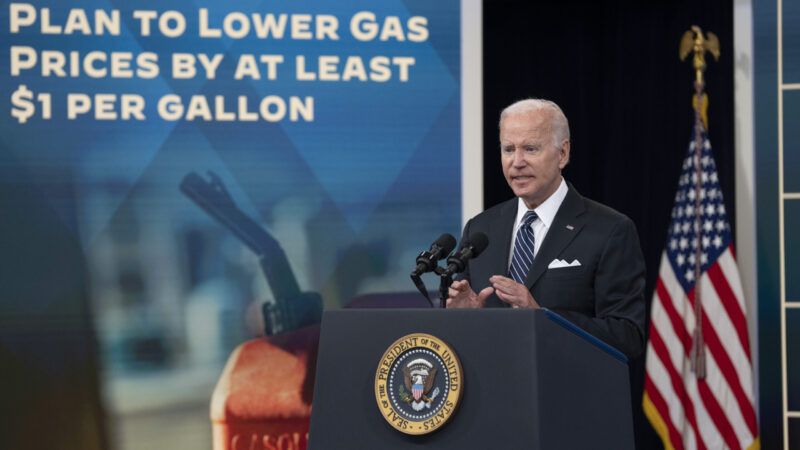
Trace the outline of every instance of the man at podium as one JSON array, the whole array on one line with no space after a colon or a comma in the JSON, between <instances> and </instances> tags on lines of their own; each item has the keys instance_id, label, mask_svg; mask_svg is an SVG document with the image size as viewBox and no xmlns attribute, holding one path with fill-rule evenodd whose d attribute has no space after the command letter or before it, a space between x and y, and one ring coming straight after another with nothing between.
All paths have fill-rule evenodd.
<instances>
[{"instance_id":1,"label":"man at podium","mask_svg":"<svg viewBox=\"0 0 800 450\"><path fill-rule=\"evenodd\" d=\"M644 301L645 267L635 226L628 217L608 207L584 197L563 179L561 172L570 159L570 133L567 119L558 105L548 100L529 99L516 102L503 110L500 116L500 140L501 162L505 179L517 197L480 213L465 224L463 239L477 232L485 233L491 243L484 252L469 262L463 275L450 286L447 308L511 307L516 308L549 308L632 358L639 355L644 347L645 305Z\"/></svg>"}]
</instances>

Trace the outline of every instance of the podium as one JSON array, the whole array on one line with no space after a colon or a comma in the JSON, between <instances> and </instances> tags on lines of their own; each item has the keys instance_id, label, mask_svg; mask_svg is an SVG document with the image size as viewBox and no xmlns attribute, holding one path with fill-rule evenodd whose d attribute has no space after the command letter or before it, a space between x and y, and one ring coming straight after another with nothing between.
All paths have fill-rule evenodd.
<instances>
[{"instance_id":1,"label":"podium","mask_svg":"<svg viewBox=\"0 0 800 450\"><path fill-rule=\"evenodd\" d=\"M309 439L309 449L409 449L423 446L440 449L491 448L516 449L633 449L634 442L627 360L623 354L585 332L556 314L546 310L497 309L461 310L418 309L344 310L325 311L322 322ZM447 423L433 433L417 436L408 435L394 429L383 417L376 402L375 377L382 354L399 338L412 333L425 333L435 336L448 344L461 360L463 393L457 408Z\"/></svg>"}]
</instances>

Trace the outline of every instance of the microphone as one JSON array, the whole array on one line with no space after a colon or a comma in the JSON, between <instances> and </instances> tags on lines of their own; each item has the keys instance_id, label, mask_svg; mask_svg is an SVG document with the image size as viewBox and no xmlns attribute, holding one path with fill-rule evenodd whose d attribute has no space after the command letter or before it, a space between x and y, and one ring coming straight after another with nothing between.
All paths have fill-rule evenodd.
<instances>
[{"instance_id":1,"label":"microphone","mask_svg":"<svg viewBox=\"0 0 800 450\"><path fill-rule=\"evenodd\" d=\"M458 252L447 259L448 265L443 274L445 276L450 276L454 274L463 272L466 268L467 261L480 255L489 244L488 237L483 233L479 232L472 235L462 243L462 245Z\"/></svg>"},{"instance_id":2,"label":"microphone","mask_svg":"<svg viewBox=\"0 0 800 450\"><path fill-rule=\"evenodd\" d=\"M440 236L437 240L432 243L429 250L421 252L416 259L416 267L411 275L412 277L432 271L437 268L437 262L450 254L456 245L456 240L452 235L445 233Z\"/></svg>"}]
</instances>

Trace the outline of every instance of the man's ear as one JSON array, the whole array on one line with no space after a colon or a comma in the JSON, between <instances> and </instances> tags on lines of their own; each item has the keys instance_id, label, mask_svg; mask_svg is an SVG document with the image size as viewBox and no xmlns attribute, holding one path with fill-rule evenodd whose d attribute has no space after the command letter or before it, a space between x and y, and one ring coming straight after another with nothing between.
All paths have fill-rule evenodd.
<instances>
[{"instance_id":1,"label":"man's ear","mask_svg":"<svg viewBox=\"0 0 800 450\"><path fill-rule=\"evenodd\" d=\"M561 147L559 151L560 153L559 168L564 169L569 162L570 158L570 139L565 139L562 143Z\"/></svg>"}]
</instances>

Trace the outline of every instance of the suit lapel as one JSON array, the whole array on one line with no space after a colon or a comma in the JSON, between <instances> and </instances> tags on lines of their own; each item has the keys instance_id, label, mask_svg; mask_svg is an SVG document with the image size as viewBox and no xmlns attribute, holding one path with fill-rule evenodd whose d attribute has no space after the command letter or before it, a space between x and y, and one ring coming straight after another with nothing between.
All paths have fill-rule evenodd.
<instances>
[{"instance_id":1,"label":"suit lapel","mask_svg":"<svg viewBox=\"0 0 800 450\"><path fill-rule=\"evenodd\" d=\"M494 215L489 223L487 232L489 238L490 244L486 251L479 259L485 258L485 265L481 264L479 279L488 284L488 279L493 275L507 275L508 269L508 261L513 230L517 212L518 199L515 198L508 201L500 207L498 214ZM502 301L493 294L486 300L486 307L508 307L509 305Z\"/></svg>"},{"instance_id":2,"label":"suit lapel","mask_svg":"<svg viewBox=\"0 0 800 450\"><path fill-rule=\"evenodd\" d=\"M497 239L496 248L500 251L494 257L493 262L492 273L506 275L508 271L510 248L517 213L518 201L515 197L512 201L508 201L503 207L500 214L494 220L491 225L491 240Z\"/></svg>"},{"instance_id":3,"label":"suit lapel","mask_svg":"<svg viewBox=\"0 0 800 450\"><path fill-rule=\"evenodd\" d=\"M573 187L569 184L569 190L557 213L533 262L525 281L525 285L530 289L542 275L552 260L558 256L561 252L580 232L585 223L585 219L580 217L585 210L583 199Z\"/></svg>"}]
</instances>

